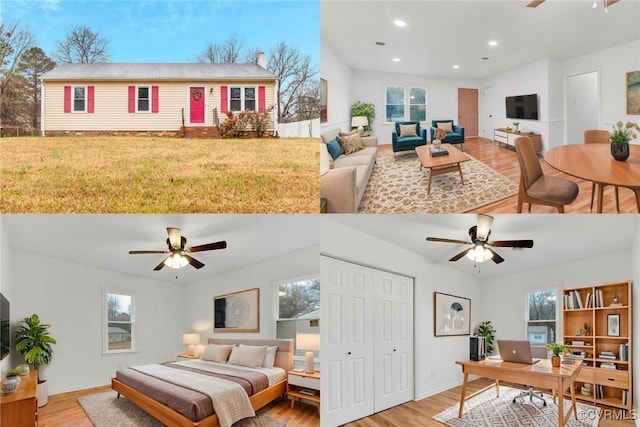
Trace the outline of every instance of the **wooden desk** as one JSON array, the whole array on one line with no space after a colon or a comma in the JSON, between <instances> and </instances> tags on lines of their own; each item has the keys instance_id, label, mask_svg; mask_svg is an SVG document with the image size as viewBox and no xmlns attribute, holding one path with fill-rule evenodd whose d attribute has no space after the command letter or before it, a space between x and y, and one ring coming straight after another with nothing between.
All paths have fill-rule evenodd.
<instances>
[{"instance_id":1,"label":"wooden desk","mask_svg":"<svg viewBox=\"0 0 640 427\"><path fill-rule=\"evenodd\" d=\"M0 393L0 404L1 410L0 425L4 426L21 427L33 427L37 425L37 370L32 370L28 376L21 376L21 382L17 391L8 394Z\"/></svg>"},{"instance_id":2,"label":"wooden desk","mask_svg":"<svg viewBox=\"0 0 640 427\"><path fill-rule=\"evenodd\" d=\"M431 145L424 145L416 147L415 150L420 160L421 164L420 169L425 168L429 169L428 194L430 193L430 189L433 175L435 176L446 173L459 172L461 179L462 185L464 185L464 180L460 165L463 162L471 160L465 153L455 148L450 144L442 144L441 147L449 152L449 155L431 157L430 150Z\"/></svg>"},{"instance_id":3,"label":"wooden desk","mask_svg":"<svg viewBox=\"0 0 640 427\"><path fill-rule=\"evenodd\" d=\"M570 417L570 413L573 409L573 415L577 420L577 415L573 383L579 373L581 365L579 363L568 365L562 365L557 368L552 367L550 359L543 359L532 365L514 363L491 359L486 359L482 361L456 361L457 364L461 365L464 376L462 387L458 417L461 418L466 400L492 387L492 385L467 397L466 391L468 375L476 375L496 380L495 388L499 386L499 381L505 381L547 389L556 390L558 398L558 427L564 427ZM563 392L568 386L571 391L571 398L572 404L565 415L563 408Z\"/></svg>"},{"instance_id":4,"label":"wooden desk","mask_svg":"<svg viewBox=\"0 0 640 427\"><path fill-rule=\"evenodd\" d=\"M625 161L617 161L610 155L610 144L572 144L553 148L544 154L544 159L549 165L558 170L572 176L594 182L596 186L597 198L597 212L601 214L603 203L603 190L605 185L612 185L630 188L635 192L637 206L640 211L640 146L630 144L630 157Z\"/></svg>"}]
</instances>

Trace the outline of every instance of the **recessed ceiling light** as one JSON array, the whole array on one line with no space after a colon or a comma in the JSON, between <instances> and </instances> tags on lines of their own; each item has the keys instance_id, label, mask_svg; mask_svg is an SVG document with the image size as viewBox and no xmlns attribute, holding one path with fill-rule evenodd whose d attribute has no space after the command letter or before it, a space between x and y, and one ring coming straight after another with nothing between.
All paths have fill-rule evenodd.
<instances>
[{"instance_id":1,"label":"recessed ceiling light","mask_svg":"<svg viewBox=\"0 0 640 427\"><path fill-rule=\"evenodd\" d=\"M494 40L493 40L488 43L490 47L491 46L497 46L498 42Z\"/></svg>"},{"instance_id":2,"label":"recessed ceiling light","mask_svg":"<svg viewBox=\"0 0 640 427\"><path fill-rule=\"evenodd\" d=\"M375 43L375 44L381 46L385 46L386 44L386 43L378 41L376 42Z\"/></svg>"},{"instance_id":3,"label":"recessed ceiling light","mask_svg":"<svg viewBox=\"0 0 640 427\"><path fill-rule=\"evenodd\" d=\"M453 65L452 68L457 69L461 68L460 67L459 65Z\"/></svg>"},{"instance_id":4,"label":"recessed ceiling light","mask_svg":"<svg viewBox=\"0 0 640 427\"><path fill-rule=\"evenodd\" d=\"M391 59L395 62L399 62L400 60L400 58L395 57Z\"/></svg>"},{"instance_id":5,"label":"recessed ceiling light","mask_svg":"<svg viewBox=\"0 0 640 427\"><path fill-rule=\"evenodd\" d=\"M404 27L406 26L406 22L402 20L398 19L397 19L393 21L396 26L400 27Z\"/></svg>"}]
</instances>

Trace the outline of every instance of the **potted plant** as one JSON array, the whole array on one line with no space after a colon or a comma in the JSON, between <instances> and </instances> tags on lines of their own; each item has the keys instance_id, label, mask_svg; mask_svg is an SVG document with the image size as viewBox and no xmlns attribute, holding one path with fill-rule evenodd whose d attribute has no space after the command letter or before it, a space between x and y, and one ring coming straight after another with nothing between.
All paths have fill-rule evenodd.
<instances>
[{"instance_id":1,"label":"potted plant","mask_svg":"<svg viewBox=\"0 0 640 427\"><path fill-rule=\"evenodd\" d=\"M36 369L49 364L51 360L53 352L51 345L56 344L56 340L50 336L49 330L50 324L41 323L38 315L34 314L22 320L20 326L16 332L16 350L22 354L26 362L31 365ZM38 406L44 406L48 401L48 387L46 379L42 378L40 370L38 372Z\"/></svg>"},{"instance_id":2,"label":"potted plant","mask_svg":"<svg viewBox=\"0 0 640 427\"><path fill-rule=\"evenodd\" d=\"M560 357L561 352L563 355L569 353L569 349L565 345L556 343L551 343L547 345L548 350L552 353L551 361L553 367L559 367L561 362Z\"/></svg>"},{"instance_id":3,"label":"potted plant","mask_svg":"<svg viewBox=\"0 0 640 427\"><path fill-rule=\"evenodd\" d=\"M486 351L488 355L492 355L495 349L494 345L496 329L492 326L491 321L484 321L476 327L474 331L474 336L483 337L485 338Z\"/></svg>"},{"instance_id":4,"label":"potted plant","mask_svg":"<svg viewBox=\"0 0 640 427\"><path fill-rule=\"evenodd\" d=\"M10 393L15 391L18 389L20 382L20 371L17 369L10 369L5 372L6 379L2 383L1 388L3 393Z\"/></svg>"},{"instance_id":5,"label":"potted plant","mask_svg":"<svg viewBox=\"0 0 640 427\"><path fill-rule=\"evenodd\" d=\"M519 130L519 122L515 122L514 120L513 124L515 133L516 132L520 131Z\"/></svg>"},{"instance_id":6,"label":"potted plant","mask_svg":"<svg viewBox=\"0 0 640 427\"><path fill-rule=\"evenodd\" d=\"M352 105L352 117L361 116L366 116L368 120L368 125L363 129L370 132L371 126L373 121L375 117L375 107L373 103L367 103L360 101L358 101Z\"/></svg>"},{"instance_id":7,"label":"potted plant","mask_svg":"<svg viewBox=\"0 0 640 427\"><path fill-rule=\"evenodd\" d=\"M613 131L609 132L609 136L611 143L611 153L615 160L624 161L629 157L629 142L631 139L638 138L634 130L640 131L640 127L636 123L628 122L624 125L620 120L613 127Z\"/></svg>"}]
</instances>

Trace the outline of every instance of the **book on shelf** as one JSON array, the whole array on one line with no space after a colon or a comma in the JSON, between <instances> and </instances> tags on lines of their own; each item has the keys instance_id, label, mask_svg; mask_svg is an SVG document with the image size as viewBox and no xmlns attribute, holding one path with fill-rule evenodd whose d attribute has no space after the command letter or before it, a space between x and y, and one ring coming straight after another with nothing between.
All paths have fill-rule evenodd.
<instances>
[{"instance_id":1,"label":"book on shelf","mask_svg":"<svg viewBox=\"0 0 640 427\"><path fill-rule=\"evenodd\" d=\"M608 306L611 308L623 307L623 304L621 303L612 303Z\"/></svg>"},{"instance_id":2,"label":"book on shelf","mask_svg":"<svg viewBox=\"0 0 640 427\"><path fill-rule=\"evenodd\" d=\"M586 299L585 308L592 308L592 302L593 304L592 297L592 293L588 291Z\"/></svg>"},{"instance_id":3,"label":"book on shelf","mask_svg":"<svg viewBox=\"0 0 640 427\"><path fill-rule=\"evenodd\" d=\"M628 391L627 389L623 389L622 394L622 404L625 406L629 405L628 404Z\"/></svg>"},{"instance_id":4,"label":"book on shelf","mask_svg":"<svg viewBox=\"0 0 640 427\"><path fill-rule=\"evenodd\" d=\"M598 384L596 384L595 387L595 395L596 399L602 399L603 397L603 392L602 385Z\"/></svg>"},{"instance_id":5,"label":"book on shelf","mask_svg":"<svg viewBox=\"0 0 640 427\"><path fill-rule=\"evenodd\" d=\"M629 346L628 343L622 343L624 344L620 344L619 350L620 358L621 361L628 361L628 350Z\"/></svg>"},{"instance_id":6,"label":"book on shelf","mask_svg":"<svg viewBox=\"0 0 640 427\"><path fill-rule=\"evenodd\" d=\"M614 364L616 363L606 362L602 362L600 366L600 368L613 370L617 369L617 366Z\"/></svg>"},{"instance_id":7,"label":"book on shelf","mask_svg":"<svg viewBox=\"0 0 640 427\"><path fill-rule=\"evenodd\" d=\"M585 342L583 341L571 341L571 345L574 346L584 346L585 344Z\"/></svg>"},{"instance_id":8,"label":"book on shelf","mask_svg":"<svg viewBox=\"0 0 640 427\"><path fill-rule=\"evenodd\" d=\"M615 356L603 355L602 354L598 356L599 359L616 360L616 358Z\"/></svg>"},{"instance_id":9,"label":"book on shelf","mask_svg":"<svg viewBox=\"0 0 640 427\"><path fill-rule=\"evenodd\" d=\"M577 305L576 308L582 309L583 308L584 308L583 302L580 294L578 290L575 290L574 293Z\"/></svg>"}]
</instances>

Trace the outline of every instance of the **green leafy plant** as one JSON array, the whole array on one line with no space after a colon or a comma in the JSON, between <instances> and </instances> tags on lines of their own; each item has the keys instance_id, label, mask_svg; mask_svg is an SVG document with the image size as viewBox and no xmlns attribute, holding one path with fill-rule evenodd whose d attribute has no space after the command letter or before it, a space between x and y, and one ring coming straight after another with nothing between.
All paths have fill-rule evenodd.
<instances>
[{"instance_id":1,"label":"green leafy plant","mask_svg":"<svg viewBox=\"0 0 640 427\"><path fill-rule=\"evenodd\" d=\"M628 143L632 139L638 138L634 131L640 131L640 127L636 123L628 122L624 124L619 120L613 128L613 131L609 132L609 137L612 143Z\"/></svg>"},{"instance_id":2,"label":"green leafy plant","mask_svg":"<svg viewBox=\"0 0 640 427\"><path fill-rule=\"evenodd\" d=\"M548 350L555 356L559 356L561 354L565 354L569 353L569 348L566 346L562 344L556 343L551 343L547 345Z\"/></svg>"},{"instance_id":3,"label":"green leafy plant","mask_svg":"<svg viewBox=\"0 0 640 427\"><path fill-rule=\"evenodd\" d=\"M370 131L372 123L375 117L375 107L373 103L366 103L361 101L357 101L357 102L353 104L351 114L352 112L352 117L359 116L366 116L368 120L368 126L365 127L365 130Z\"/></svg>"},{"instance_id":4,"label":"green leafy plant","mask_svg":"<svg viewBox=\"0 0 640 427\"><path fill-rule=\"evenodd\" d=\"M16 333L16 350L22 354L26 362L37 369L42 366L49 364L51 360L53 352L51 345L56 344L56 340L50 336L49 330L50 325L45 323L41 323L37 313L22 320L21 324Z\"/></svg>"},{"instance_id":5,"label":"green leafy plant","mask_svg":"<svg viewBox=\"0 0 640 427\"><path fill-rule=\"evenodd\" d=\"M474 336L482 337L486 338L485 339L486 350L489 355L493 354L495 349L494 344L496 331L490 321L482 321L474 330Z\"/></svg>"},{"instance_id":6,"label":"green leafy plant","mask_svg":"<svg viewBox=\"0 0 640 427\"><path fill-rule=\"evenodd\" d=\"M21 370L15 369L10 369L5 372L5 376L8 378L9 377L16 377L20 375L21 374Z\"/></svg>"}]
</instances>

